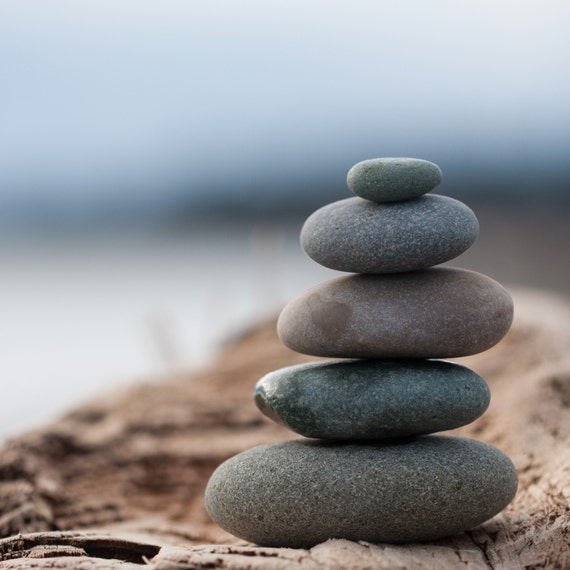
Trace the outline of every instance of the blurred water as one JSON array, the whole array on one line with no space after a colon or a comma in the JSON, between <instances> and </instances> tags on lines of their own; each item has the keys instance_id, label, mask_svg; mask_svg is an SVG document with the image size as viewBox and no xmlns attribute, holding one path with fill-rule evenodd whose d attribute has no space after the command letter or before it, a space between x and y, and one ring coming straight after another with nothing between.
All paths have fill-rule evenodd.
<instances>
[{"instance_id":1,"label":"blurred water","mask_svg":"<svg viewBox=\"0 0 570 570\"><path fill-rule=\"evenodd\" d=\"M0 344L3 348L0 364L3 392L0 408L0 437L46 422L88 397L134 381L152 381L171 371L190 369L205 365L223 339L264 317L275 315L286 302L310 286L341 274L321 267L304 255L297 241L302 219L250 223L221 220L189 226L180 231L48 234L0 240L0 264L3 272L0 287ZM570 265L566 246L570 241L568 209L507 205L471 204L479 219L482 231L473 248L449 264L484 272L509 287L522 284L570 294Z\"/></svg>"},{"instance_id":2,"label":"blurred water","mask_svg":"<svg viewBox=\"0 0 570 570\"><path fill-rule=\"evenodd\" d=\"M299 229L293 225L277 226L272 224L234 225L228 223L191 229L182 233L49 236L39 239L0 242L0 262L3 273L0 298L0 345L4 347L0 365L3 389L0 414L0 435L6 435L45 421L87 396L136 380L148 379L166 372L204 365L221 340L260 318L276 313L284 301L318 280L328 270L309 263L304 268L296 237Z\"/></svg>"}]
</instances>

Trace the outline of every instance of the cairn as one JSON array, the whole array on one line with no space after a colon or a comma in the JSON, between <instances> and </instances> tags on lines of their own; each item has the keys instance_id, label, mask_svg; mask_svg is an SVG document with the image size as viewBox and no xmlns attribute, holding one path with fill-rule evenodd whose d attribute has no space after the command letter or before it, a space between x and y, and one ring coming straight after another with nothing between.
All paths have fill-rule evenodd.
<instances>
[{"instance_id":1,"label":"cairn","mask_svg":"<svg viewBox=\"0 0 570 570\"><path fill-rule=\"evenodd\" d=\"M335 359L293 366L270 372L255 387L255 400L261 412L305 438L253 448L228 460L213 473L206 491L206 507L213 520L232 534L260 545L305 548L331 538L397 543L433 540L465 531L494 516L514 498L518 480L512 463L500 450L476 440L432 434L469 424L485 412L491 397L485 381L468 367L441 359L471 355L487 350L501 340L512 324L513 302L503 287L485 275L463 269L435 266L457 257L474 243L479 227L475 215L465 204L448 197L428 193L441 181L441 170L429 161L407 158L380 158L357 163L348 173L348 187L357 196L323 206L308 218L301 232L301 246L316 263L351 274L318 285L287 304L278 319L278 334L285 345L298 352Z\"/></svg>"}]
</instances>

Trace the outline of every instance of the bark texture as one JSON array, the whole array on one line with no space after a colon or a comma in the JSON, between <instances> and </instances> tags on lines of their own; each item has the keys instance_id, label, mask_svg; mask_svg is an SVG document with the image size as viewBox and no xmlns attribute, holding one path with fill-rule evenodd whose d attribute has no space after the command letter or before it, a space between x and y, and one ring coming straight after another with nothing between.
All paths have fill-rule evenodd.
<instances>
[{"instance_id":1,"label":"bark texture","mask_svg":"<svg viewBox=\"0 0 570 570\"><path fill-rule=\"evenodd\" d=\"M452 433L489 442L506 452L516 464L520 479L519 492L511 505L494 519L462 535L430 543L400 546L331 540L307 550L263 548L247 544L220 530L209 519L203 507L203 489L212 470L227 457L254 445L296 437L265 418L257 411L251 396L254 383L269 370L311 359L288 350L277 340L274 322L265 323L230 341L213 364L202 372L166 378L105 395L76 409L57 422L4 443L0 455L0 568L134 569L146 564L154 570L177 570L203 568L248 569L439 569L492 569L570 568L570 305L564 300L539 291L515 291L516 316L512 330L499 345L480 355L459 359L483 376L490 385L493 403L481 419Z\"/></svg>"}]
</instances>

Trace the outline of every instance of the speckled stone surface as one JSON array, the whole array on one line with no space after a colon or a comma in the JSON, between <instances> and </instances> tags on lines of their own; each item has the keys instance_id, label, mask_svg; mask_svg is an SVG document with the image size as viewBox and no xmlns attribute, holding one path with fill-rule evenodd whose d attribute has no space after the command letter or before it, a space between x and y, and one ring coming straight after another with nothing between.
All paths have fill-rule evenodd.
<instances>
[{"instance_id":1,"label":"speckled stone surface","mask_svg":"<svg viewBox=\"0 0 570 570\"><path fill-rule=\"evenodd\" d=\"M214 472L207 486L205 497L207 511L218 525L238 537L264 546L307 548L330 538L340 538L373 542L411 542L435 539L452 535L480 524L502 510L512 499L517 489L517 476L511 461L499 450L481 442L455 437L429 435L409 441L395 440L382 444L329 443L317 440L300 440L257 447L229 459Z\"/></svg>"},{"instance_id":2,"label":"speckled stone surface","mask_svg":"<svg viewBox=\"0 0 570 570\"><path fill-rule=\"evenodd\" d=\"M452 259L464 252L473 244L478 234L479 226L476 216L465 204L446 196L430 195L407 201L379 204L359 198L350 198L329 204L314 212L306 221L301 232L301 244L305 252L316 262L331 269L357 273L389 273L415 270L430 267Z\"/></svg>"},{"instance_id":3,"label":"speckled stone surface","mask_svg":"<svg viewBox=\"0 0 570 570\"><path fill-rule=\"evenodd\" d=\"M396 361L347 360L303 364L274 371L263 377L257 384L254 392L256 404L264 414L305 437L342 440L373 440L431 433L455 428L473 422L487 409L490 399L489 389L481 377L467 367L450 362L434 360Z\"/></svg>"},{"instance_id":4,"label":"speckled stone surface","mask_svg":"<svg viewBox=\"0 0 570 570\"><path fill-rule=\"evenodd\" d=\"M423 195L431 190L441 182L442 172L436 164L422 159L403 158L379 158L362 161L351 168L347 176L347 185L354 194L363 198L377 202L387 202L405 200Z\"/></svg>"},{"instance_id":5,"label":"speckled stone surface","mask_svg":"<svg viewBox=\"0 0 570 570\"><path fill-rule=\"evenodd\" d=\"M381 275L350 275L322 283L302 294L287 305L280 314L277 326L279 336L283 343L293 350L310 355L343 358L449 358L479 353L496 344L507 332L512 322L513 306L511 297L501 285L485 275L462 269L438 267L412 272Z\"/></svg>"}]
</instances>

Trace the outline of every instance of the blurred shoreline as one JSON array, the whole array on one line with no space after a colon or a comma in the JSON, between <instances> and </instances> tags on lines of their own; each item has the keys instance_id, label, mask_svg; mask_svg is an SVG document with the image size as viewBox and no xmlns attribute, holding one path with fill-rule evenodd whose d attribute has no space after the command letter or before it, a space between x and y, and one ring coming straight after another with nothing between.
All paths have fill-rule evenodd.
<instances>
[{"instance_id":1,"label":"blurred shoreline","mask_svg":"<svg viewBox=\"0 0 570 570\"><path fill-rule=\"evenodd\" d=\"M296 241L304 220L317 208L336 199L342 199L350 196L345 189L344 196L335 196L315 204L289 205L285 208L255 209L228 206L224 209L206 213L194 210L184 210L166 215L124 217L119 213L107 218L93 217L90 221L80 218L46 218L40 224L30 220L22 225L0 226L0 254L4 255L53 249L81 255L93 248L100 250L129 249L136 251L144 250L147 244L172 244L175 252L183 243L191 252L197 239L205 249L211 245L220 246L225 237L234 243L234 236L241 245L241 255L249 255L250 241L259 232L270 232L275 239L288 241L288 249L298 248L300 257L305 257ZM545 288L564 293L570 293L570 263L565 247L570 241L570 189L567 200L473 200L452 196L465 202L476 214L480 223L480 235L472 248L450 264L458 264L493 275L499 281Z\"/></svg>"},{"instance_id":2,"label":"blurred shoreline","mask_svg":"<svg viewBox=\"0 0 570 570\"><path fill-rule=\"evenodd\" d=\"M7 436L49 420L84 399L134 381L152 381L168 373L204 366L224 339L263 318L276 315L287 301L316 283L341 275L313 263L301 250L298 240L299 229L309 212L279 219L237 218L199 219L172 227L141 227L42 232L21 236L0 236L0 260L3 270L0 305L4 325L0 330L0 340L7 349L0 364L5 390L0 418L0 436ZM538 288L570 296L570 268L566 247L570 240L569 209L552 203L533 205L486 203L470 203L480 222L480 235L472 248L448 264L487 274L508 288L518 286Z\"/></svg>"},{"instance_id":3,"label":"blurred shoreline","mask_svg":"<svg viewBox=\"0 0 570 570\"><path fill-rule=\"evenodd\" d=\"M455 260L450 263L487 274L503 284L541 288L564 294L570 294L570 266L567 246L570 242L570 203L543 202L529 203L492 202L482 203L467 203L477 215L480 225L479 235L474 245L470 249Z\"/></svg>"}]
</instances>

